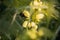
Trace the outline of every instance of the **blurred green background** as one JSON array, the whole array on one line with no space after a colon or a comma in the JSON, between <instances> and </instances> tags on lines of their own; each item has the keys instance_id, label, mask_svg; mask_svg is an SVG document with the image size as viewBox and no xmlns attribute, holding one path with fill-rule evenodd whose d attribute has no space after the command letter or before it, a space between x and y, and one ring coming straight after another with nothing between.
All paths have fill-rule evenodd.
<instances>
[{"instance_id":1,"label":"blurred green background","mask_svg":"<svg viewBox=\"0 0 60 40\"><path fill-rule=\"evenodd\" d=\"M56 37L58 34L60 28L59 27L60 27L60 0L41 0L42 1L42 3L46 3L48 5L49 8L47 10L46 9L43 10L44 13L46 13L47 12L47 14L44 19L43 18L42 21L37 24L38 25L38 29L37 30L42 30L43 31L43 33L40 32L39 34L44 36L40 36L38 34L39 31L36 32L36 31L33 32L33 31L30 30L30 29L27 30L27 28L24 28L22 25L22 24L26 20L26 18L20 15L20 13L26 9L29 11L29 10L32 10L32 12L34 12L34 10L32 10L32 8L28 8L30 3L33 2L33 0L0 0L0 40L56 40ZM15 20L14 20L14 16L17 13ZM27 32L28 32L28 34L30 34L31 36L27 35ZM13 24L10 23L13 21ZM51 17L51 15L53 16ZM51 11L50 8L51 8ZM53 8L55 8L53 9ZM32 37L30 38L30 37ZM34 38L36 38L34 39ZM26 8L27 7L27 8ZM33 15L33 14L32 14ZM21 17L20 17L21 16ZM33 18L32 18L33 19ZM14 21L13 21L14 20ZM41 33L41 34L40 33ZM44 34L44 35L43 34ZM57 40L58 40L58 39Z\"/></svg>"}]
</instances>

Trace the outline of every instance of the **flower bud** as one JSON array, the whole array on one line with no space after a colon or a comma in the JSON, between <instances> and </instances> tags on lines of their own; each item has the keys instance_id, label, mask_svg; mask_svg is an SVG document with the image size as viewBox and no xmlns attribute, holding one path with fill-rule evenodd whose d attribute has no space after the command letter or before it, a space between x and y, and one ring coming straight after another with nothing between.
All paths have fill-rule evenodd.
<instances>
[{"instance_id":1,"label":"flower bud","mask_svg":"<svg viewBox=\"0 0 60 40\"><path fill-rule=\"evenodd\" d=\"M24 10L23 12L26 17L30 17L30 13L28 11Z\"/></svg>"},{"instance_id":2,"label":"flower bud","mask_svg":"<svg viewBox=\"0 0 60 40\"><path fill-rule=\"evenodd\" d=\"M25 29L27 27L28 23L28 21L24 21L23 26Z\"/></svg>"}]
</instances>

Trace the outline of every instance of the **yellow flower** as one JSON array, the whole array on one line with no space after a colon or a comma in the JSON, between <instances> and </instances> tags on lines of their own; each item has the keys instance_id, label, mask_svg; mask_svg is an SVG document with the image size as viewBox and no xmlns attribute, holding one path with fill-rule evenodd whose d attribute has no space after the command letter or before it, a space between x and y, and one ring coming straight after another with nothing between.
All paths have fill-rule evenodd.
<instances>
[{"instance_id":1,"label":"yellow flower","mask_svg":"<svg viewBox=\"0 0 60 40\"><path fill-rule=\"evenodd\" d=\"M38 26L36 24L34 27L34 30L37 30Z\"/></svg>"},{"instance_id":2,"label":"yellow flower","mask_svg":"<svg viewBox=\"0 0 60 40\"><path fill-rule=\"evenodd\" d=\"M28 26L30 29L31 27L31 23L29 21Z\"/></svg>"},{"instance_id":3,"label":"yellow flower","mask_svg":"<svg viewBox=\"0 0 60 40\"><path fill-rule=\"evenodd\" d=\"M28 30L27 33L28 36L32 39L36 39L37 36L35 31Z\"/></svg>"},{"instance_id":4,"label":"yellow flower","mask_svg":"<svg viewBox=\"0 0 60 40\"><path fill-rule=\"evenodd\" d=\"M25 29L27 27L28 23L28 21L24 21L23 26Z\"/></svg>"},{"instance_id":5,"label":"yellow flower","mask_svg":"<svg viewBox=\"0 0 60 40\"><path fill-rule=\"evenodd\" d=\"M44 14L37 14L36 16L36 20L43 19L44 18Z\"/></svg>"},{"instance_id":6,"label":"yellow flower","mask_svg":"<svg viewBox=\"0 0 60 40\"><path fill-rule=\"evenodd\" d=\"M42 6L42 2L40 0L39 5L40 6Z\"/></svg>"},{"instance_id":7,"label":"yellow flower","mask_svg":"<svg viewBox=\"0 0 60 40\"><path fill-rule=\"evenodd\" d=\"M32 27L36 25L34 22L31 22L31 25Z\"/></svg>"},{"instance_id":8,"label":"yellow flower","mask_svg":"<svg viewBox=\"0 0 60 40\"><path fill-rule=\"evenodd\" d=\"M23 12L26 17L30 17L30 13L28 11L24 10Z\"/></svg>"},{"instance_id":9,"label":"yellow flower","mask_svg":"<svg viewBox=\"0 0 60 40\"><path fill-rule=\"evenodd\" d=\"M31 26L33 30L37 30L38 26L34 23L36 22L31 22Z\"/></svg>"},{"instance_id":10,"label":"yellow flower","mask_svg":"<svg viewBox=\"0 0 60 40\"><path fill-rule=\"evenodd\" d=\"M37 31L38 26L36 25L32 27L33 32L34 31Z\"/></svg>"},{"instance_id":11,"label":"yellow flower","mask_svg":"<svg viewBox=\"0 0 60 40\"><path fill-rule=\"evenodd\" d=\"M34 1L34 6L38 6L39 4L37 0Z\"/></svg>"},{"instance_id":12,"label":"yellow flower","mask_svg":"<svg viewBox=\"0 0 60 40\"><path fill-rule=\"evenodd\" d=\"M41 28L38 32L39 37L40 36L43 36L44 34L44 32Z\"/></svg>"},{"instance_id":13,"label":"yellow flower","mask_svg":"<svg viewBox=\"0 0 60 40\"><path fill-rule=\"evenodd\" d=\"M41 11L41 8L38 8L38 11Z\"/></svg>"}]
</instances>

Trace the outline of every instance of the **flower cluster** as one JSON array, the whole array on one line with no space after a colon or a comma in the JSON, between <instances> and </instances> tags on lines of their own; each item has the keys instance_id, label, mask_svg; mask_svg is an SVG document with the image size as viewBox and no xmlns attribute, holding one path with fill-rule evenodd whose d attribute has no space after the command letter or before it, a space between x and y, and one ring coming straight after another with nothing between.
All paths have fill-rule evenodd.
<instances>
[{"instance_id":1,"label":"flower cluster","mask_svg":"<svg viewBox=\"0 0 60 40\"><path fill-rule=\"evenodd\" d=\"M30 6L30 10L29 11L25 9L23 12L26 17L27 17L25 21L24 21L22 25L23 27L28 29L27 33L28 35L28 37L29 35L31 39L35 39L37 36L38 33L39 36L43 36L44 34L43 30L39 30L37 33L38 26L38 24L40 21L41 20L45 17L45 15L42 11L42 6L44 9L44 6L40 0L35 0L31 2L29 6ZM30 29L29 30L29 28L30 28Z\"/></svg>"}]
</instances>

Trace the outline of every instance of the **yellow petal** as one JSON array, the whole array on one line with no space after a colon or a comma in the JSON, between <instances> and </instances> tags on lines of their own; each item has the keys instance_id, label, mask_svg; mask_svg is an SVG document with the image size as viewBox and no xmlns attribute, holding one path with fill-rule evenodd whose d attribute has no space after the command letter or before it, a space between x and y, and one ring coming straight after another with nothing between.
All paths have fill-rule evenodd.
<instances>
[{"instance_id":1,"label":"yellow petal","mask_svg":"<svg viewBox=\"0 0 60 40\"><path fill-rule=\"evenodd\" d=\"M32 27L36 25L34 22L31 22L31 25Z\"/></svg>"},{"instance_id":2,"label":"yellow petal","mask_svg":"<svg viewBox=\"0 0 60 40\"><path fill-rule=\"evenodd\" d=\"M25 29L27 27L28 21L24 21L23 26Z\"/></svg>"},{"instance_id":3,"label":"yellow petal","mask_svg":"<svg viewBox=\"0 0 60 40\"><path fill-rule=\"evenodd\" d=\"M24 10L23 12L26 17L30 17L30 13L28 11Z\"/></svg>"},{"instance_id":4,"label":"yellow petal","mask_svg":"<svg viewBox=\"0 0 60 40\"><path fill-rule=\"evenodd\" d=\"M41 8L38 8L38 11L41 11Z\"/></svg>"},{"instance_id":5,"label":"yellow petal","mask_svg":"<svg viewBox=\"0 0 60 40\"><path fill-rule=\"evenodd\" d=\"M36 24L34 28L36 31L38 27Z\"/></svg>"},{"instance_id":6,"label":"yellow petal","mask_svg":"<svg viewBox=\"0 0 60 40\"><path fill-rule=\"evenodd\" d=\"M36 20L43 19L44 18L44 14L37 14L36 16Z\"/></svg>"},{"instance_id":7,"label":"yellow petal","mask_svg":"<svg viewBox=\"0 0 60 40\"><path fill-rule=\"evenodd\" d=\"M36 32L29 30L31 31L27 31L27 35L32 39L36 39L37 35L36 36Z\"/></svg>"},{"instance_id":8,"label":"yellow petal","mask_svg":"<svg viewBox=\"0 0 60 40\"><path fill-rule=\"evenodd\" d=\"M34 31L37 31L38 26L36 25L32 27L33 32Z\"/></svg>"},{"instance_id":9,"label":"yellow petal","mask_svg":"<svg viewBox=\"0 0 60 40\"><path fill-rule=\"evenodd\" d=\"M44 32L41 28L38 33L39 36L43 36L44 34Z\"/></svg>"},{"instance_id":10,"label":"yellow petal","mask_svg":"<svg viewBox=\"0 0 60 40\"><path fill-rule=\"evenodd\" d=\"M34 6L38 6L40 4L36 1L34 1Z\"/></svg>"},{"instance_id":11,"label":"yellow petal","mask_svg":"<svg viewBox=\"0 0 60 40\"><path fill-rule=\"evenodd\" d=\"M28 26L30 29L31 27L31 23L29 21Z\"/></svg>"}]
</instances>

